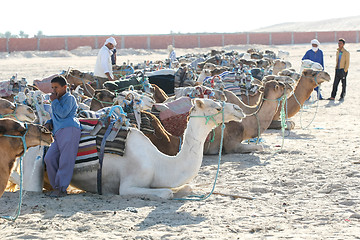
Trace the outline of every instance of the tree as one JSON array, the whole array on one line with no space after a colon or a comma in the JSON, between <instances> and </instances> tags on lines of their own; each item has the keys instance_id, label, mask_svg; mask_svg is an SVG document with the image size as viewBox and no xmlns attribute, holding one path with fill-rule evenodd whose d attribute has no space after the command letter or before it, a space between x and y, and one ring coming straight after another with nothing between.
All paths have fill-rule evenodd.
<instances>
[{"instance_id":1,"label":"tree","mask_svg":"<svg viewBox=\"0 0 360 240\"><path fill-rule=\"evenodd\" d=\"M21 38L28 38L29 35L24 33L24 31L20 31L19 36Z\"/></svg>"},{"instance_id":2,"label":"tree","mask_svg":"<svg viewBox=\"0 0 360 240\"><path fill-rule=\"evenodd\" d=\"M36 36L35 34L35 37L40 38L44 36L43 32L40 30L39 30L37 34Z\"/></svg>"}]
</instances>

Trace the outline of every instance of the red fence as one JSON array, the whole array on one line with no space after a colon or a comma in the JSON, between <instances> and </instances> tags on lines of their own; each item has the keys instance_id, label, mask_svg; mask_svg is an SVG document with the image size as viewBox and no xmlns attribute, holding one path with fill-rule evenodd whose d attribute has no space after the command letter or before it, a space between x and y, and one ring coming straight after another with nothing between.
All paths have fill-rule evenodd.
<instances>
[{"instance_id":1,"label":"red fence","mask_svg":"<svg viewBox=\"0 0 360 240\"><path fill-rule=\"evenodd\" d=\"M337 42L338 38L343 38L350 43L359 43L359 31L338 31L336 32L283 32L261 33L229 33L207 34L179 34L157 35L134 35L114 36L118 44L117 47L120 49L128 48L141 49L166 49L168 45L172 45L178 48L216 47L228 45L254 44L273 45L295 44L308 43L316 37L321 43ZM37 50L42 51L63 50L72 50L82 46L89 46L95 49L100 48L106 40L107 36L65 36L61 37L26 38L0 38L0 52L27 51L33 51Z\"/></svg>"}]
</instances>

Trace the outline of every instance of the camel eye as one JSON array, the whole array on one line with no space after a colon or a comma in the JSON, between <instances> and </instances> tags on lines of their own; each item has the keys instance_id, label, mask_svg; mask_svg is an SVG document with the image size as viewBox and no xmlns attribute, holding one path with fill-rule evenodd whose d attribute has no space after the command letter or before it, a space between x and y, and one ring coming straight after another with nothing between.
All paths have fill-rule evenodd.
<instances>
[{"instance_id":1,"label":"camel eye","mask_svg":"<svg viewBox=\"0 0 360 240\"><path fill-rule=\"evenodd\" d=\"M222 109L221 107L216 107L216 109L219 113Z\"/></svg>"}]
</instances>

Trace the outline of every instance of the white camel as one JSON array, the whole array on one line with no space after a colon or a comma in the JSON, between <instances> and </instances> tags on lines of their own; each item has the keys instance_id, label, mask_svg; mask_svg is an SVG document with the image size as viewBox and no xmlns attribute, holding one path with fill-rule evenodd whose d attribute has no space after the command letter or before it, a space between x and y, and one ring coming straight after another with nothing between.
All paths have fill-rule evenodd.
<instances>
[{"instance_id":1,"label":"white camel","mask_svg":"<svg viewBox=\"0 0 360 240\"><path fill-rule=\"evenodd\" d=\"M175 156L169 156L162 153L158 150L144 134L137 129L131 127L127 140L124 156L121 157L117 155L105 153L103 161L102 176L102 192L105 194L110 193L124 195L146 195L155 196L168 199L173 197L173 192L170 188L180 188L189 191L190 187L187 185L197 174L200 168L203 156L203 146L206 138L211 129L222 122L223 117L225 122L234 121L240 121L245 116L242 110L236 105L228 103L223 104L207 99L195 99L194 104L184 136L181 151ZM97 192L97 172L80 172L74 173L71 184L80 189L91 192Z\"/></svg>"}]
</instances>

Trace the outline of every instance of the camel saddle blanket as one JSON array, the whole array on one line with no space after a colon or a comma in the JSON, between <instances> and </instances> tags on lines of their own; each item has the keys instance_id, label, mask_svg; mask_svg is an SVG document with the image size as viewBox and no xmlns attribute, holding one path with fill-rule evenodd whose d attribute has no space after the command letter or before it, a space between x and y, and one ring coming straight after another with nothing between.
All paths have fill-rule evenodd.
<instances>
[{"instance_id":1,"label":"camel saddle blanket","mask_svg":"<svg viewBox=\"0 0 360 240\"><path fill-rule=\"evenodd\" d=\"M131 78L127 79L118 80L114 81L107 81L104 83L104 87L108 90L113 92L116 91L122 91L128 88L132 85L135 88L133 89L139 90L143 89L142 78L140 77L132 76Z\"/></svg>"},{"instance_id":2,"label":"camel saddle blanket","mask_svg":"<svg viewBox=\"0 0 360 240\"><path fill-rule=\"evenodd\" d=\"M14 94L15 95L19 93L24 91L27 85L27 82L25 78L19 80L18 81L14 75L10 80L4 80L0 81L0 97L8 97Z\"/></svg>"},{"instance_id":3,"label":"camel saddle blanket","mask_svg":"<svg viewBox=\"0 0 360 240\"><path fill-rule=\"evenodd\" d=\"M99 123L99 119L79 119L82 129L77 156L75 162L74 172L89 171L98 170L100 166L99 159L99 154L103 138L106 131L108 127L102 127L95 137L89 133L95 128L95 126ZM125 148L126 140L128 134L128 130L121 129L113 141L106 141L104 153L110 153L119 155L123 156L125 152Z\"/></svg>"},{"instance_id":4,"label":"camel saddle blanket","mask_svg":"<svg viewBox=\"0 0 360 240\"><path fill-rule=\"evenodd\" d=\"M180 97L180 98L168 103L162 103L154 104L153 111L155 115L158 115L160 120L162 121L168 118L176 116L183 114L189 113L189 112L192 107L192 103L190 98L188 97Z\"/></svg>"}]
</instances>

